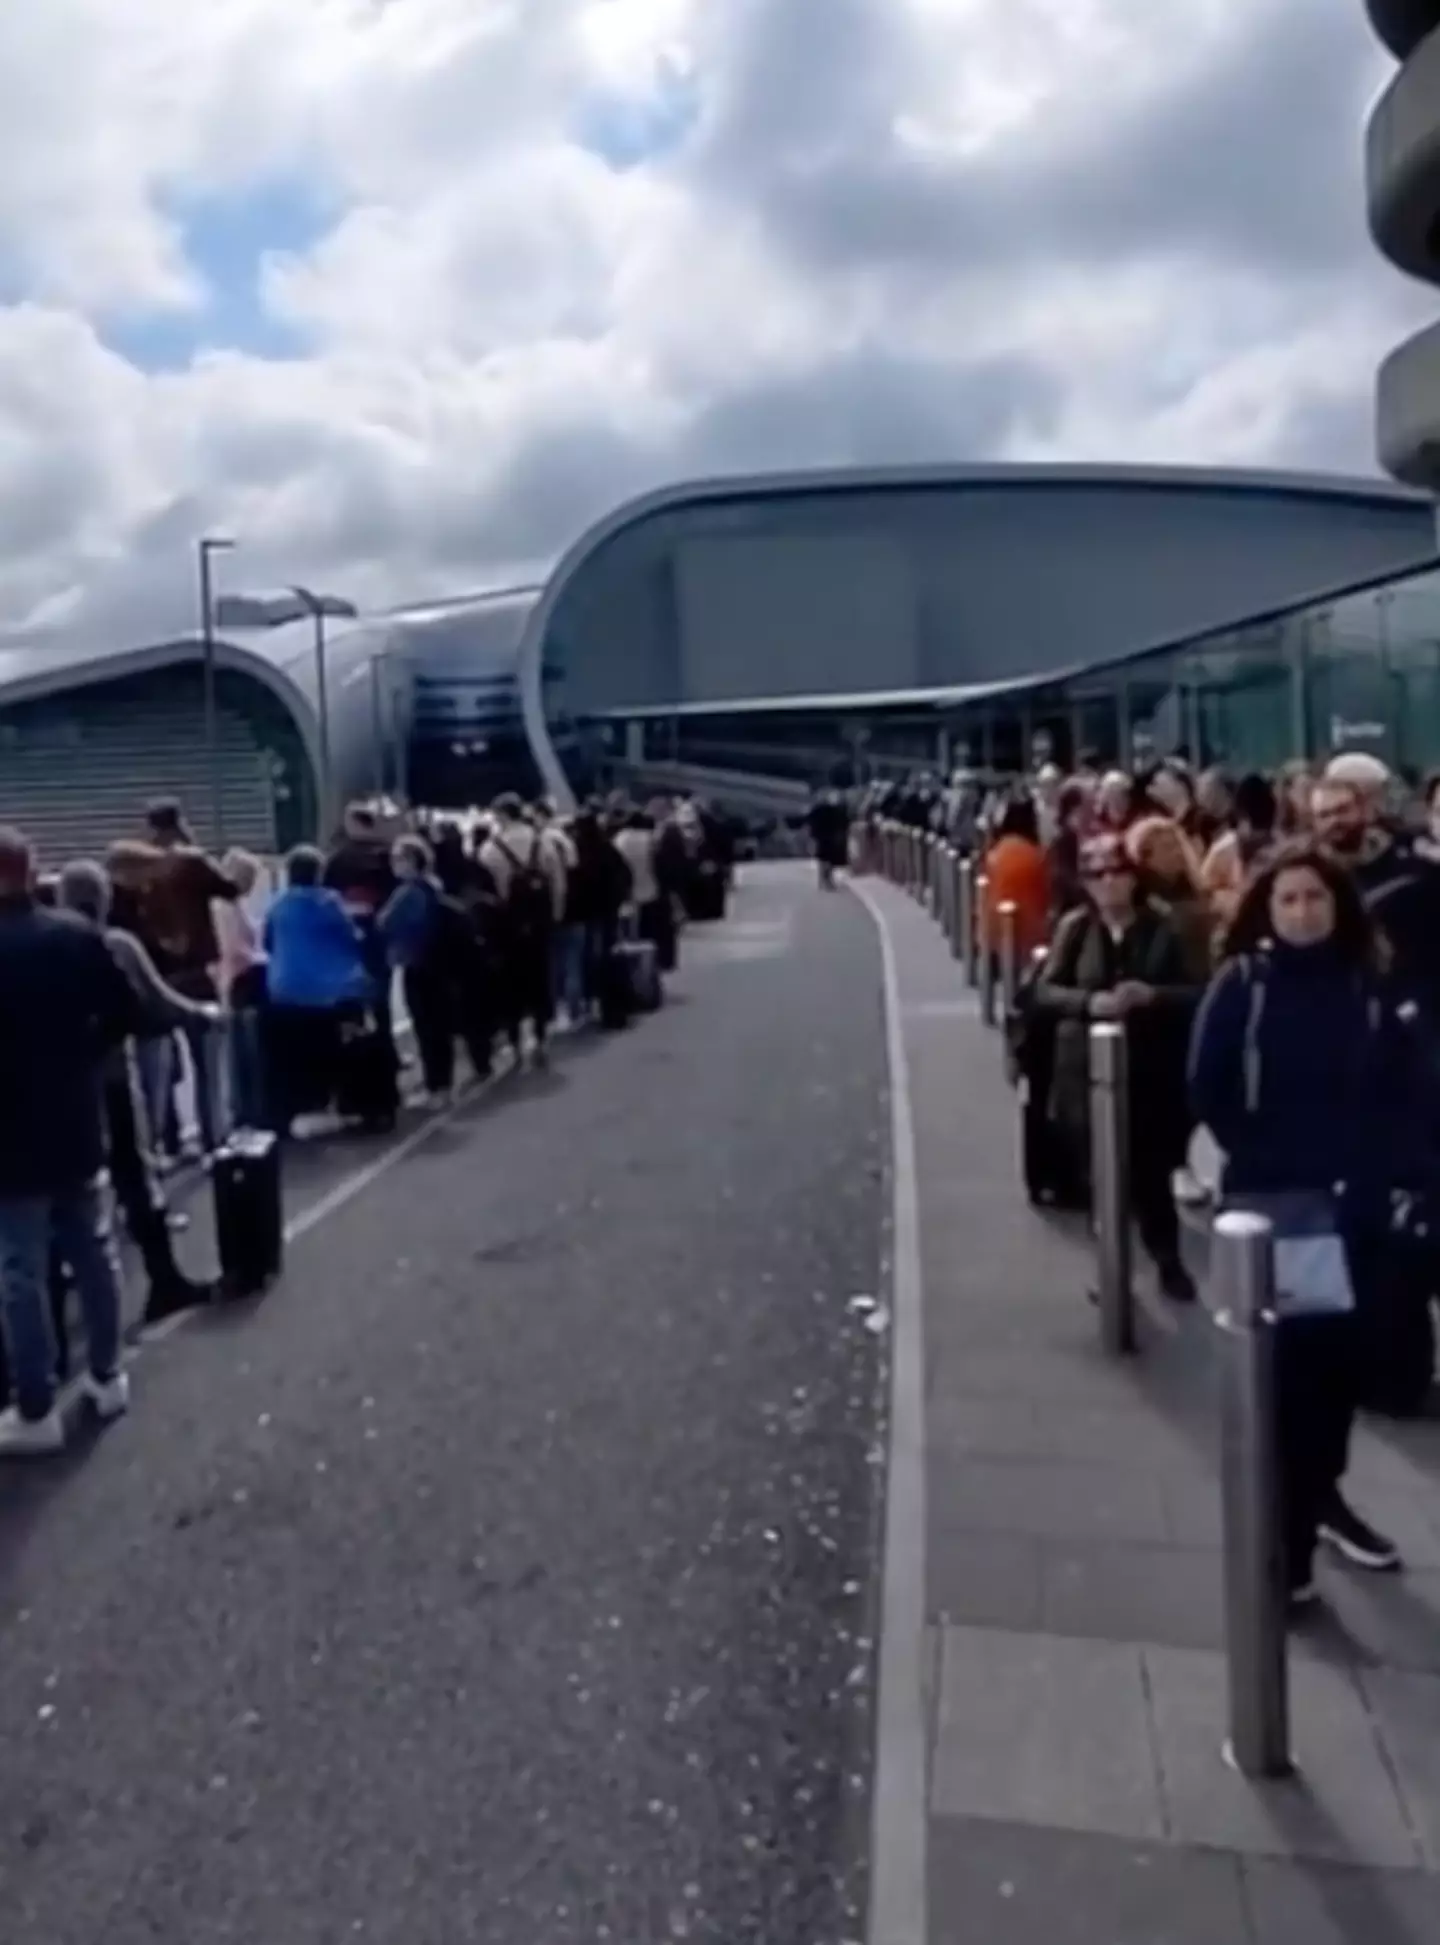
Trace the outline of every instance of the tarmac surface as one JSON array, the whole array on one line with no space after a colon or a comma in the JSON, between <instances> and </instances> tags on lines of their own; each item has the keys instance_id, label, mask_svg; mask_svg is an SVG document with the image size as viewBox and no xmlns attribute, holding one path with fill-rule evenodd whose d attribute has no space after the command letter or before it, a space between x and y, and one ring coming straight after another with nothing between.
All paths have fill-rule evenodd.
<instances>
[{"instance_id":1,"label":"tarmac surface","mask_svg":"<svg viewBox=\"0 0 1440 1945\"><path fill-rule=\"evenodd\" d=\"M258 1306L202 1316L138 1356L131 1417L55 1466L0 1474L0 1933L15 1945L318 1945L713 1941L713 1945L836 1945L861 1935L887 1335L882 1292L888 1132L880 963L872 921L852 898L819 894L807 869L752 869L725 925L688 935L671 1005L629 1034L571 1041L550 1076L503 1080L344 1201L371 1148L301 1157L290 1182L300 1226L283 1283ZM341 1205L307 1228L304 1211L334 1196Z\"/></svg>"}]
</instances>

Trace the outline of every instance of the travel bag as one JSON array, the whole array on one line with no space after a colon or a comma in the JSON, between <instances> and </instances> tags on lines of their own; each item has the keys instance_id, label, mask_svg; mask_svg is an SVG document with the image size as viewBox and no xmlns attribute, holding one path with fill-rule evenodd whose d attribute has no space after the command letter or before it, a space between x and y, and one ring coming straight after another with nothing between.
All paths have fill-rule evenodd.
<instances>
[{"instance_id":1,"label":"travel bag","mask_svg":"<svg viewBox=\"0 0 1440 1945\"><path fill-rule=\"evenodd\" d=\"M284 1226L280 1144L273 1132L244 1130L232 1137L213 1158L211 1178L216 1238L223 1291L228 1297L243 1298L261 1294L279 1275L283 1264Z\"/></svg>"},{"instance_id":2,"label":"travel bag","mask_svg":"<svg viewBox=\"0 0 1440 1945\"><path fill-rule=\"evenodd\" d=\"M357 1121L368 1131L389 1132L396 1124L399 1105L396 1052L393 1041L372 1012L340 1023L335 1098L337 1112L346 1120Z\"/></svg>"}]
</instances>

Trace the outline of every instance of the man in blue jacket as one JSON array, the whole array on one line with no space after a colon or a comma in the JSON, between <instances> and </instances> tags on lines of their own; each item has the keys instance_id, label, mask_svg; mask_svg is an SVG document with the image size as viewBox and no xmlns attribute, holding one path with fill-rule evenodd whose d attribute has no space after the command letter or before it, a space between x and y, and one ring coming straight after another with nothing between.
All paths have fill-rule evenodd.
<instances>
[{"instance_id":1,"label":"man in blue jacket","mask_svg":"<svg viewBox=\"0 0 1440 1945\"><path fill-rule=\"evenodd\" d=\"M0 1416L0 1455L37 1455L58 1451L66 1437L56 1402L56 1352L48 1293L48 1260L52 1240L73 1272L85 1320L89 1369L82 1383L100 1418L117 1418L128 1405L128 1382L120 1364L121 1287L104 1153L103 1074L106 1055L134 1029L136 1008L129 985L97 931L36 905L32 850L21 832L0 827L0 1320L11 1365L15 1405Z\"/></svg>"}]
</instances>

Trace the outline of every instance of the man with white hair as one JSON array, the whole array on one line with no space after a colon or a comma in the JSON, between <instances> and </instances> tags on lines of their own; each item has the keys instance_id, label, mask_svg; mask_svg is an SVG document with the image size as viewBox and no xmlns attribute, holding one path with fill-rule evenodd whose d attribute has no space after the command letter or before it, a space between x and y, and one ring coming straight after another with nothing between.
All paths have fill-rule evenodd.
<instances>
[{"instance_id":1,"label":"man with white hair","mask_svg":"<svg viewBox=\"0 0 1440 1945\"><path fill-rule=\"evenodd\" d=\"M1396 974L1433 1023L1440 1027L1440 867L1419 854L1411 840L1389 827L1383 817L1392 775L1382 761L1365 752L1347 752L1332 758L1312 795L1311 812L1316 837L1325 850L1350 871L1370 911L1394 948Z\"/></svg>"}]
</instances>

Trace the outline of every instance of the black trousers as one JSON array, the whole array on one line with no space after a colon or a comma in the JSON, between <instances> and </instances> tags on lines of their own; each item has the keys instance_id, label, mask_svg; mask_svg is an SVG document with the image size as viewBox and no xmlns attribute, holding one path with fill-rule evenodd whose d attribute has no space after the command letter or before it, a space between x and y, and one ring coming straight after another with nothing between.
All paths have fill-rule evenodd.
<instances>
[{"instance_id":1,"label":"black trousers","mask_svg":"<svg viewBox=\"0 0 1440 1945\"><path fill-rule=\"evenodd\" d=\"M1301 1584L1310 1575L1319 1525L1337 1493L1348 1466L1350 1439L1357 1409L1360 1378L1360 1323L1357 1316L1285 1318L1278 1331L1276 1386L1282 1535L1291 1584Z\"/></svg>"},{"instance_id":2,"label":"black trousers","mask_svg":"<svg viewBox=\"0 0 1440 1945\"><path fill-rule=\"evenodd\" d=\"M415 1035L425 1089L432 1094L446 1093L453 1085L455 1066L456 1005L450 978L433 967L423 965L405 969L403 976L404 993Z\"/></svg>"}]
</instances>

